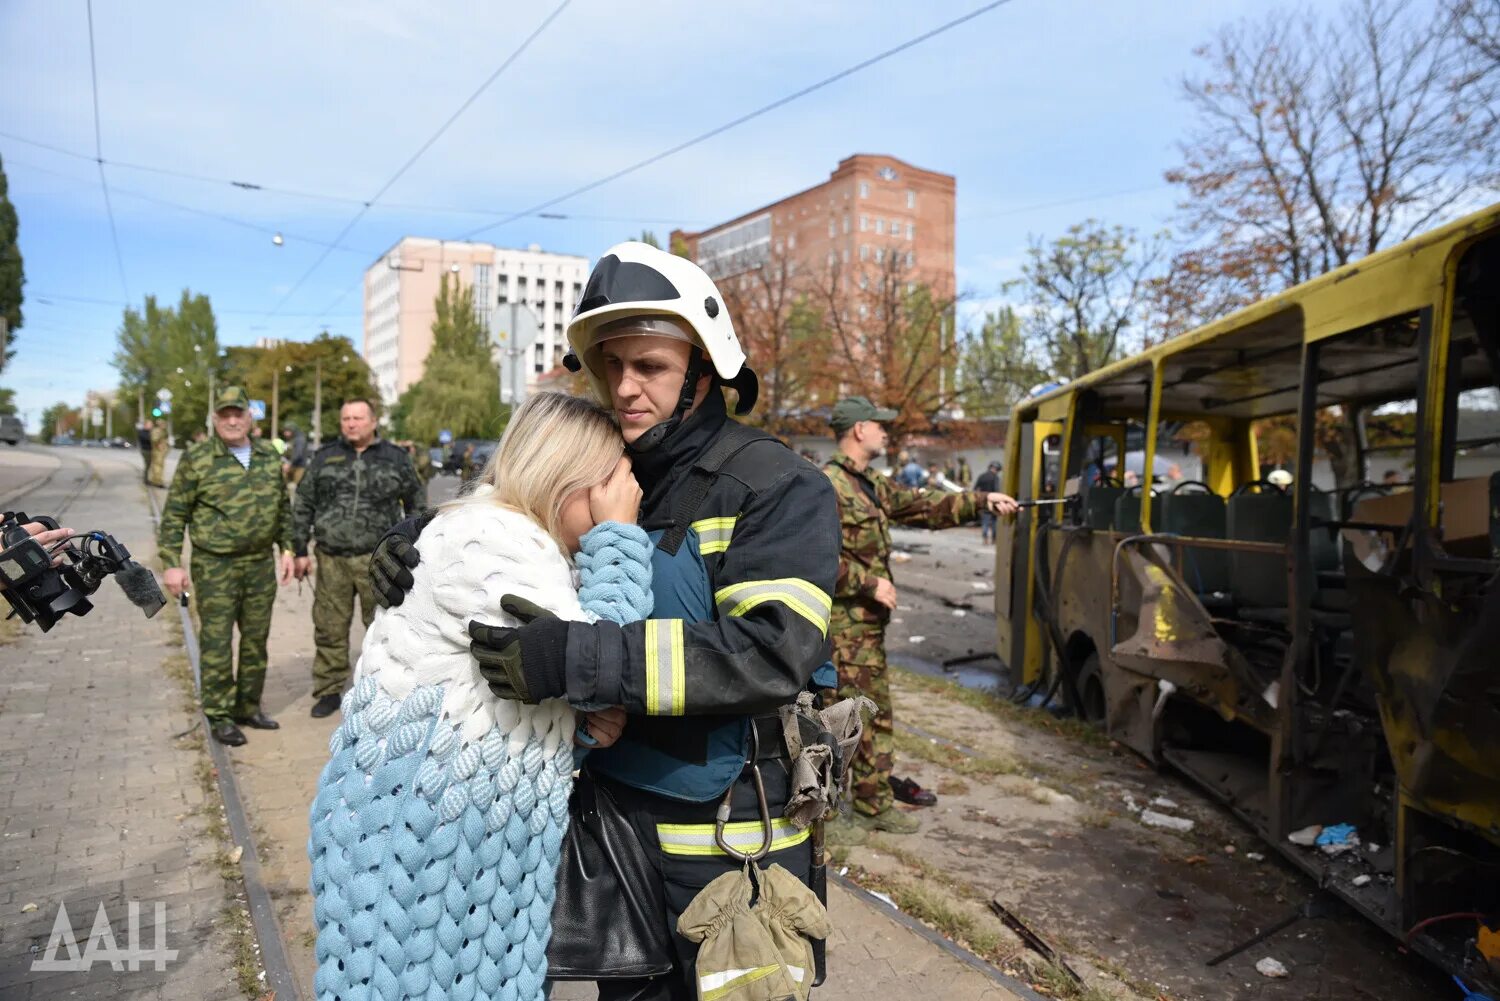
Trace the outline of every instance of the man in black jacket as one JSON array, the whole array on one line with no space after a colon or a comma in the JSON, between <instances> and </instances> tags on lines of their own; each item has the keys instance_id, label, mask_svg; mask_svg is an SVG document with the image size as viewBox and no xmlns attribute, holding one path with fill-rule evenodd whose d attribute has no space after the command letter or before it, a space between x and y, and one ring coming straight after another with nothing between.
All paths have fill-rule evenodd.
<instances>
[{"instance_id":1,"label":"man in black jacket","mask_svg":"<svg viewBox=\"0 0 1500 1001\"><path fill-rule=\"evenodd\" d=\"M992 461L975 482L974 489L976 493L995 493L1000 491L999 474L1001 464ZM980 512L980 521L982 536L982 544L994 544L996 540L997 515L987 508Z\"/></svg>"},{"instance_id":2,"label":"man in black jacket","mask_svg":"<svg viewBox=\"0 0 1500 1001\"><path fill-rule=\"evenodd\" d=\"M545 616L523 601L508 598L503 607L525 625L471 623L472 650L495 694L528 702L560 696L579 706L622 705L630 716L616 745L589 754L580 783L605 791L624 811L656 872L669 947L646 976L600 981L601 998L689 999L698 991L732 987L749 972L696 969L697 947L676 933L676 919L705 885L753 857L762 868L776 862L806 882L812 875L810 835L782 815L792 790L777 709L794 701L829 657L828 629L840 540L836 500L825 476L778 441L729 419L721 386L737 389L739 414L753 407L757 385L715 285L695 264L638 242L612 247L596 265L569 328L570 366L585 370L599 398L610 401L619 419L636 478L644 490L640 522L653 538L653 618L633 625L568 622ZM392 536L375 553L376 585L397 602L409 584L410 546ZM552 966L582 980L614 974L600 930L594 929L597 969L573 964L578 944L554 939ZM555 912L568 907L566 864ZM609 902L588 901L589 913L604 913ZM715 823L721 803L728 807L727 822Z\"/></svg>"}]
</instances>

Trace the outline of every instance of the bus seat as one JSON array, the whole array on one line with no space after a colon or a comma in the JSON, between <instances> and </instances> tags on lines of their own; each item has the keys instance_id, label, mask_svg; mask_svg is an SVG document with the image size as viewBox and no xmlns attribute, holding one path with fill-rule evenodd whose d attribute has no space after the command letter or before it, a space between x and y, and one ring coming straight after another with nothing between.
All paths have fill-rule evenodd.
<instances>
[{"instance_id":1,"label":"bus seat","mask_svg":"<svg viewBox=\"0 0 1500 1001\"><path fill-rule=\"evenodd\" d=\"M1119 495L1114 505L1113 524L1116 531L1129 534L1137 534L1141 531L1142 487L1136 486L1127 489ZM1160 496L1154 490L1151 520L1149 530L1154 533L1160 531L1161 521L1161 509Z\"/></svg>"},{"instance_id":2,"label":"bus seat","mask_svg":"<svg viewBox=\"0 0 1500 1001\"><path fill-rule=\"evenodd\" d=\"M1091 486L1087 493L1084 515L1086 525L1094 530L1107 531L1112 527L1116 501L1125 492L1123 487L1111 484L1100 483Z\"/></svg>"},{"instance_id":3,"label":"bus seat","mask_svg":"<svg viewBox=\"0 0 1500 1001\"><path fill-rule=\"evenodd\" d=\"M1285 543L1289 542L1293 518L1293 498L1269 487L1259 493L1238 492L1228 500L1226 522L1228 539L1242 541ZM1246 608L1266 608L1285 609L1289 602L1287 555L1240 552L1231 552L1232 588L1237 605Z\"/></svg>"},{"instance_id":4,"label":"bus seat","mask_svg":"<svg viewBox=\"0 0 1500 1001\"><path fill-rule=\"evenodd\" d=\"M1221 539L1226 537L1226 505L1222 498L1211 492L1182 492L1181 487L1195 484L1187 480L1161 498L1162 523L1164 532L1191 537ZM1229 593L1231 574L1230 552L1223 550L1187 546L1182 549L1182 564L1185 581L1202 597Z\"/></svg>"},{"instance_id":5,"label":"bus seat","mask_svg":"<svg viewBox=\"0 0 1500 1001\"><path fill-rule=\"evenodd\" d=\"M1350 607L1343 574L1341 552L1341 535L1317 524L1334 519L1333 494L1312 490L1309 495L1309 511L1312 521L1309 537L1309 552L1317 586L1313 593L1312 606L1316 609L1337 612L1347 612Z\"/></svg>"}]
</instances>

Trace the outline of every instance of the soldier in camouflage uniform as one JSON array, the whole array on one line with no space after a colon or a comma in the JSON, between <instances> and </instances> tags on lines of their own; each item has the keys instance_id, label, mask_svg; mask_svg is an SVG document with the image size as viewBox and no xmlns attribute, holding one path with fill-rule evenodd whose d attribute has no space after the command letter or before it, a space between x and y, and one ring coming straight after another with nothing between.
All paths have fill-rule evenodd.
<instances>
[{"instance_id":1,"label":"soldier in camouflage uniform","mask_svg":"<svg viewBox=\"0 0 1500 1001\"><path fill-rule=\"evenodd\" d=\"M201 703L215 739L235 747L246 742L236 722L258 729L278 729L278 724L261 710L260 702L267 666L266 646L279 571L271 546L280 546L280 584L289 583L293 572L290 504L282 479L279 457L269 444L251 440L247 398L240 386L223 388L215 402L215 436L188 448L179 463L163 509L158 538L165 585L175 598L190 588L189 576L180 563L185 531L192 535L191 581L197 604L200 626ZM233 629L240 629L238 674L233 670Z\"/></svg>"},{"instance_id":2,"label":"soldier in camouflage uniform","mask_svg":"<svg viewBox=\"0 0 1500 1001\"><path fill-rule=\"evenodd\" d=\"M169 447L165 421L159 419L152 423L150 431L150 447L148 473L146 477L148 484L158 487L165 487L165 464Z\"/></svg>"},{"instance_id":3,"label":"soldier in camouflage uniform","mask_svg":"<svg viewBox=\"0 0 1500 1001\"><path fill-rule=\"evenodd\" d=\"M976 519L983 508L1007 515L1015 510L1015 501L1000 492L983 494L908 488L869 469L870 462L887 450L888 438L883 423L895 419L897 411L879 408L865 397L850 397L835 405L830 420L838 441L838 452L822 467L835 488L840 510L842 549L833 602L830 632L842 696L866 695L878 703L879 714L865 730L853 767L854 823L862 828L909 834L919 828L917 819L894 808L893 798L921 805L936 803L936 797L910 781L891 777L894 739L890 692L885 655L885 627L898 601L888 562L891 548L890 522L929 528L948 528ZM854 842L860 838L848 823L829 826L829 838Z\"/></svg>"},{"instance_id":4,"label":"soldier in camouflage uniform","mask_svg":"<svg viewBox=\"0 0 1500 1001\"><path fill-rule=\"evenodd\" d=\"M340 708L341 694L350 677L349 632L357 596L364 625L368 628L377 606L369 574L370 553L390 527L426 507L426 490L404 448L376 437L376 418L370 401L359 399L345 402L340 413L341 439L316 452L295 494L293 542L298 580L311 569L312 561L308 555L309 539L316 539L317 557L313 614L316 645L312 717L324 718Z\"/></svg>"}]
</instances>

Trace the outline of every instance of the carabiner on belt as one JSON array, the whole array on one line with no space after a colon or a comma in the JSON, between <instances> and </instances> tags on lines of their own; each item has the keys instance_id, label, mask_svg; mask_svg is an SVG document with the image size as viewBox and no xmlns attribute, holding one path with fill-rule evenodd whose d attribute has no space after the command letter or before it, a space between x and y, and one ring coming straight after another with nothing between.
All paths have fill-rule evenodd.
<instances>
[{"instance_id":1,"label":"carabiner on belt","mask_svg":"<svg viewBox=\"0 0 1500 1001\"><path fill-rule=\"evenodd\" d=\"M767 856L770 852L774 837L773 826L762 777L758 764L760 753L758 729L752 720L750 724L751 740L751 754L745 765L751 772L757 797L762 831L762 843L756 852L748 855L731 846L723 833L731 814L731 802L735 784L731 783L722 800L716 813L714 838L717 845L726 855L741 862L757 862Z\"/></svg>"}]
</instances>

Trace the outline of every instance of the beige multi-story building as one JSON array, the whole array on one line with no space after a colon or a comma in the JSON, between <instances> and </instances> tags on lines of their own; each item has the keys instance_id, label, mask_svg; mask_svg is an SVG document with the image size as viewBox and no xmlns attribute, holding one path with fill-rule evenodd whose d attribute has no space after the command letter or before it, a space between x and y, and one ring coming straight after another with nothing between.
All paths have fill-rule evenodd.
<instances>
[{"instance_id":1,"label":"beige multi-story building","mask_svg":"<svg viewBox=\"0 0 1500 1001\"><path fill-rule=\"evenodd\" d=\"M837 266L852 276L885 265L890 255L897 255L910 280L927 284L939 298L951 297L955 288L955 177L919 168L885 154L856 154L842 160L826 182L700 232L673 231L672 247L683 245L695 261L716 278L735 276L771 259L772 254L795 261L804 274L816 274Z\"/></svg>"},{"instance_id":2,"label":"beige multi-story building","mask_svg":"<svg viewBox=\"0 0 1500 1001\"><path fill-rule=\"evenodd\" d=\"M487 330L505 327L511 312L500 304L521 303L531 310L539 333L527 352L528 386L534 386L538 376L559 364L566 350L565 329L588 275L587 257L550 253L533 244L524 250L419 237L404 237L367 269L364 282L364 358L369 365L384 403L389 405L422 376L433 339L431 331L441 276L454 274L464 286L473 286L476 317Z\"/></svg>"}]
</instances>

